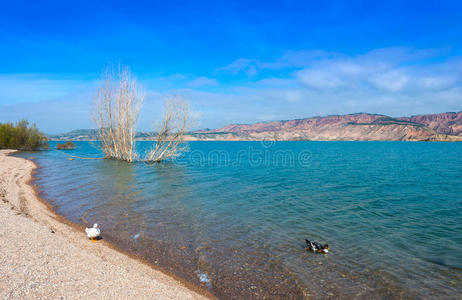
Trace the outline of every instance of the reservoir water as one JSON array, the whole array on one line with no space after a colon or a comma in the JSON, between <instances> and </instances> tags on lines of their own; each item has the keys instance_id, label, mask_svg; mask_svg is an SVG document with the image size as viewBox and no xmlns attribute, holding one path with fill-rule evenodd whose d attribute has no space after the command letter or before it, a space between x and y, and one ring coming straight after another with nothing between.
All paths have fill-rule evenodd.
<instances>
[{"instance_id":1,"label":"reservoir water","mask_svg":"<svg viewBox=\"0 0 462 300\"><path fill-rule=\"evenodd\" d=\"M368 142L190 142L190 151L175 162L156 164L128 163L104 159L95 160L69 159L67 155L56 151L24 152L17 155L35 160L39 167L34 176L41 197L53 205L58 213L76 223L87 225L98 222L105 239L184 279L202 286L222 299L269 298L273 299L328 298L460 298L462 294L462 143ZM77 142L77 149L65 153L82 157L101 157L102 153L91 142ZM304 251L305 238L329 244L331 250L327 256ZM143 152L151 146L151 142L138 142L138 152Z\"/></svg>"}]
</instances>

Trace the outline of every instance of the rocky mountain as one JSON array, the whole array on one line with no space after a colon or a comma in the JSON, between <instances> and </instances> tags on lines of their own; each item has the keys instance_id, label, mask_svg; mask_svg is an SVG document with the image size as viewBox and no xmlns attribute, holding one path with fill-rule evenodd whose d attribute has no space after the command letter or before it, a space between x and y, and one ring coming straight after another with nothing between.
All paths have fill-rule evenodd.
<instances>
[{"instance_id":1,"label":"rocky mountain","mask_svg":"<svg viewBox=\"0 0 462 300\"><path fill-rule=\"evenodd\" d=\"M406 118L399 118L399 119L425 125L439 133L450 135L462 136L462 112L454 113L456 112L449 112L447 113L436 114L424 115L418 115Z\"/></svg>"},{"instance_id":2,"label":"rocky mountain","mask_svg":"<svg viewBox=\"0 0 462 300\"><path fill-rule=\"evenodd\" d=\"M440 114L420 115L408 117L393 118L385 115L362 113L343 115L335 115L283 121L262 122L253 124L236 124L228 125L218 129L208 129L191 132L186 135L186 140L192 141L197 140L302 140L325 141L454 141L462 141L462 112L449 112ZM97 130L89 129L75 130L64 134L49 136L50 140L75 140L97 140ZM136 136L137 140L151 140L155 137L155 133L137 132Z\"/></svg>"},{"instance_id":3,"label":"rocky mountain","mask_svg":"<svg viewBox=\"0 0 462 300\"><path fill-rule=\"evenodd\" d=\"M336 115L284 121L264 122L253 124L235 124L226 126L219 129L198 131L192 138L203 140L262 140L266 139L283 140L304 140L327 141L343 140L360 141L366 140L379 141L451 141L462 140L462 112L395 118L383 115L362 113L343 115Z\"/></svg>"}]
</instances>

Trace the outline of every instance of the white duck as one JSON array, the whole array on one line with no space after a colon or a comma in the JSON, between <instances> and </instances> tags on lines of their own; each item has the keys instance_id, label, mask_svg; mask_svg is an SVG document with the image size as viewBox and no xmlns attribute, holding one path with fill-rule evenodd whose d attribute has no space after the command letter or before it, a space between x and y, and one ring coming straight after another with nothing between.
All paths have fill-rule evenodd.
<instances>
[{"instance_id":1,"label":"white duck","mask_svg":"<svg viewBox=\"0 0 462 300\"><path fill-rule=\"evenodd\" d=\"M93 242L100 236L101 232L99 228L98 229L98 224L94 224L92 228L86 228L85 230L87 234L87 235L92 241Z\"/></svg>"}]
</instances>

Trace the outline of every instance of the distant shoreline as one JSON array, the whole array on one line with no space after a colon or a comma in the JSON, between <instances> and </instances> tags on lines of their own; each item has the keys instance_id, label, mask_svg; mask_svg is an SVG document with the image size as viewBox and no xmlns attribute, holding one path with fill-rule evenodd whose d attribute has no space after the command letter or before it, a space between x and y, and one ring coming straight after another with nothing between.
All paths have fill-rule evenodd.
<instances>
[{"instance_id":1,"label":"distant shoreline","mask_svg":"<svg viewBox=\"0 0 462 300\"><path fill-rule=\"evenodd\" d=\"M251 124L231 124L218 129L207 129L187 132L184 137L186 141L313 141L462 141L462 112L443 113L394 118L386 115L362 113L329 116L279 121L262 122ZM94 129L79 129L67 133L49 136L50 140L75 141L83 140L96 141L99 133ZM156 132L136 132L136 139L140 141L148 141L155 140Z\"/></svg>"},{"instance_id":2,"label":"distant shoreline","mask_svg":"<svg viewBox=\"0 0 462 300\"><path fill-rule=\"evenodd\" d=\"M1 248L3 256L0 271L5 279L0 282L0 296L7 298L44 297L59 297L121 298L192 299L214 298L206 291L154 268L146 262L117 249L104 240L92 243L87 239L82 226L72 223L63 217L56 214L50 204L39 198L36 189L29 184L32 179L32 175L37 166L32 161L8 155L16 150L0 150L0 217Z\"/></svg>"}]
</instances>

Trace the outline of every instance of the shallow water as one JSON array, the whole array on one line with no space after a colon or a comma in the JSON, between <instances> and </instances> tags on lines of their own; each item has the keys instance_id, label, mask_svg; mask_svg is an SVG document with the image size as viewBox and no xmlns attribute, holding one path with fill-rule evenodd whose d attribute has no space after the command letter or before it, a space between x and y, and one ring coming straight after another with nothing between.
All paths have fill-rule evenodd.
<instances>
[{"instance_id":1,"label":"shallow water","mask_svg":"<svg viewBox=\"0 0 462 300\"><path fill-rule=\"evenodd\" d=\"M462 293L462 143L361 142L190 142L190 151L175 163L149 165L142 163L129 164L112 160L69 160L62 152L48 151L17 154L35 160L39 166L34 183L38 185L42 197L54 205L58 213L75 222L84 224L99 223L105 238L148 259L152 263L203 286L222 299L250 298L365 298L458 298ZM327 256L304 252L304 238L330 244L331 250ZM78 149L66 153L86 157L102 157L92 143L77 141ZM141 152L150 146L150 142L142 142L138 145Z\"/></svg>"}]
</instances>

